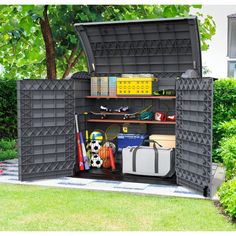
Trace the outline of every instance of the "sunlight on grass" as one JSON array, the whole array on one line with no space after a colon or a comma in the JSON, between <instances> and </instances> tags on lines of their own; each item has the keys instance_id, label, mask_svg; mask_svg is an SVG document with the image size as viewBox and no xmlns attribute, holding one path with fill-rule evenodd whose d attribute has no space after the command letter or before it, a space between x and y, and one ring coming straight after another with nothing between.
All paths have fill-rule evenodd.
<instances>
[{"instance_id":1,"label":"sunlight on grass","mask_svg":"<svg viewBox=\"0 0 236 236\"><path fill-rule=\"evenodd\" d=\"M228 222L218 211L214 206L213 202L208 200L202 200L181 198L167 197L148 196L120 193L90 191L82 190L26 186L0 184L0 230L53 230L57 231L68 230L87 230L91 231L112 230L142 230L144 231L189 230L193 231L198 230L222 230L226 231L231 230L236 230L236 226Z\"/></svg>"}]
</instances>

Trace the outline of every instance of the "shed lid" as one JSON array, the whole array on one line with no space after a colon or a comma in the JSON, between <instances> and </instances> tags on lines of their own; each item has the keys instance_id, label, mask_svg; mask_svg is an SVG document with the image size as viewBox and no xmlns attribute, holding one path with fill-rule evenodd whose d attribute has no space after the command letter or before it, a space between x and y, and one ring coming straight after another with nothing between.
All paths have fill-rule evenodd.
<instances>
[{"instance_id":1,"label":"shed lid","mask_svg":"<svg viewBox=\"0 0 236 236\"><path fill-rule=\"evenodd\" d=\"M87 23L75 24L75 28L81 42L86 55L89 72L92 74L100 75L129 73L133 74L140 73L153 73L160 77L174 77L179 76L188 69L196 69L200 76L202 75L200 40L198 26L196 17L188 17L186 18L171 18L144 20L128 21L123 21Z\"/></svg>"}]
</instances>

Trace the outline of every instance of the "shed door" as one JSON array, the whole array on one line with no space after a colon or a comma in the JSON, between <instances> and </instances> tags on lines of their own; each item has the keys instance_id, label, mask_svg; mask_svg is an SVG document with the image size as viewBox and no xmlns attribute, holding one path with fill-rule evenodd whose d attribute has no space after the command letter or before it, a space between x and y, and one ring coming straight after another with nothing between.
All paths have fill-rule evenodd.
<instances>
[{"instance_id":1,"label":"shed door","mask_svg":"<svg viewBox=\"0 0 236 236\"><path fill-rule=\"evenodd\" d=\"M209 78L200 78L198 79L179 79L176 83L176 111L177 115L176 130L176 167L177 183L194 189L200 192L205 196L211 197L212 157L212 119L213 97L213 79Z\"/></svg>"},{"instance_id":2,"label":"shed door","mask_svg":"<svg viewBox=\"0 0 236 236\"><path fill-rule=\"evenodd\" d=\"M17 86L18 106L18 135L19 157L19 180L24 180L39 179L44 178L64 176L71 176L73 172L73 168L75 164L75 148L74 113L74 81L72 80L63 81L41 80L23 80L18 82Z\"/></svg>"}]
</instances>

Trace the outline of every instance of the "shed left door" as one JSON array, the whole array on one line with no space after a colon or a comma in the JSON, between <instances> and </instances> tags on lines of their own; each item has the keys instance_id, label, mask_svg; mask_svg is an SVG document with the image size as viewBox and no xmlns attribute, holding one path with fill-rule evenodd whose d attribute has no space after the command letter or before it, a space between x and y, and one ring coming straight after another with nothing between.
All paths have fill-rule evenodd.
<instances>
[{"instance_id":1,"label":"shed left door","mask_svg":"<svg viewBox=\"0 0 236 236\"><path fill-rule=\"evenodd\" d=\"M59 81L57 80L23 80L17 83L18 122L18 140L19 172L18 176L20 181L28 180L59 177L72 175L75 164L75 138L74 115L75 106L74 91L74 80Z\"/></svg>"}]
</instances>

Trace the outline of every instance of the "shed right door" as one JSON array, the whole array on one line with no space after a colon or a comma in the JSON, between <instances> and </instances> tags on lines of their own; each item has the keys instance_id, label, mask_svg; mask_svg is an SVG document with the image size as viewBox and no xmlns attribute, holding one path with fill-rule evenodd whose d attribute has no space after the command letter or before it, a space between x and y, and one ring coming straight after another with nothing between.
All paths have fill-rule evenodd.
<instances>
[{"instance_id":1,"label":"shed right door","mask_svg":"<svg viewBox=\"0 0 236 236\"><path fill-rule=\"evenodd\" d=\"M213 99L213 78L199 78L197 79L179 79L176 83L176 113L177 117L176 126L176 166L177 184L189 187L200 192L205 196L209 197L211 196L212 164L212 121Z\"/></svg>"}]
</instances>

